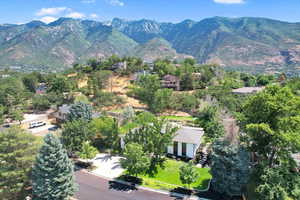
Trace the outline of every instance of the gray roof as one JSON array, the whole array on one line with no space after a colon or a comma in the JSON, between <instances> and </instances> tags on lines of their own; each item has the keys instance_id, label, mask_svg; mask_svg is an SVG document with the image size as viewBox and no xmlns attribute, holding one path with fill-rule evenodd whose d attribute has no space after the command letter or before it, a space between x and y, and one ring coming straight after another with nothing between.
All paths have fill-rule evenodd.
<instances>
[{"instance_id":1,"label":"gray roof","mask_svg":"<svg viewBox=\"0 0 300 200\"><path fill-rule=\"evenodd\" d=\"M242 87L244 88L233 89L232 92L238 94L249 94L262 91L265 87Z\"/></svg>"},{"instance_id":2,"label":"gray roof","mask_svg":"<svg viewBox=\"0 0 300 200\"><path fill-rule=\"evenodd\" d=\"M174 138L173 141L175 141L185 143L195 144L200 145L201 141L201 137L203 136L204 132L202 128L198 128L192 127L182 126L176 133Z\"/></svg>"},{"instance_id":3,"label":"gray roof","mask_svg":"<svg viewBox=\"0 0 300 200\"><path fill-rule=\"evenodd\" d=\"M63 104L60 108L59 106L59 112L62 114L68 114L70 111L71 105L64 104L64 106Z\"/></svg>"}]
</instances>

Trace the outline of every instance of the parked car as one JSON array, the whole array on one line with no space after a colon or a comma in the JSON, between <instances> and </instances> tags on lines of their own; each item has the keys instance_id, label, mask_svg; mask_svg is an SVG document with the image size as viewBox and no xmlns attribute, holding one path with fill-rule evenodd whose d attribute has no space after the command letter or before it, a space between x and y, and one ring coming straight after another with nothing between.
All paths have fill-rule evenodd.
<instances>
[{"instance_id":1,"label":"parked car","mask_svg":"<svg viewBox=\"0 0 300 200\"><path fill-rule=\"evenodd\" d=\"M10 128L10 124L5 124L4 123L3 128Z\"/></svg>"},{"instance_id":2,"label":"parked car","mask_svg":"<svg viewBox=\"0 0 300 200\"><path fill-rule=\"evenodd\" d=\"M31 122L29 126L29 129L37 128L38 127L44 126L47 124L44 122L40 121L38 122Z\"/></svg>"},{"instance_id":3,"label":"parked car","mask_svg":"<svg viewBox=\"0 0 300 200\"><path fill-rule=\"evenodd\" d=\"M55 131L60 127L56 126L54 126L47 129L50 131Z\"/></svg>"}]
</instances>

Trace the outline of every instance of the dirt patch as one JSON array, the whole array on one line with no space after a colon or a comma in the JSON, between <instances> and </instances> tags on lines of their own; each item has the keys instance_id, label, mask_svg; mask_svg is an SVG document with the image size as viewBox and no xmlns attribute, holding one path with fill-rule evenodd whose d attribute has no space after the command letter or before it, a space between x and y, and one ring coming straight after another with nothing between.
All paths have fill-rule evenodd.
<instances>
[{"instance_id":1,"label":"dirt patch","mask_svg":"<svg viewBox=\"0 0 300 200\"><path fill-rule=\"evenodd\" d=\"M134 98L130 97L127 96L127 92L130 90L128 89L131 85L130 80L132 79L131 78L127 76L126 77L122 76L113 76L109 78L107 86L104 90L106 92L111 92L123 98L124 98L125 102L124 104L116 106L106 107L105 110L112 110L125 107L130 106L134 108L146 108L148 107L144 104L143 104L138 100Z\"/></svg>"}]
</instances>

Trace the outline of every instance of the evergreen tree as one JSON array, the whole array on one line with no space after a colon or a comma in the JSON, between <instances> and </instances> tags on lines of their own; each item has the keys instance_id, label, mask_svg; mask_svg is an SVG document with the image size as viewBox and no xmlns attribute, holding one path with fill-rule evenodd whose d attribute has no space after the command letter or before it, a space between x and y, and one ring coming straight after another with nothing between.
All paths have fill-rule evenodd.
<instances>
[{"instance_id":1,"label":"evergreen tree","mask_svg":"<svg viewBox=\"0 0 300 200\"><path fill-rule=\"evenodd\" d=\"M44 139L44 143L40 150L38 155L36 159L36 162L33 168L32 173L33 194L35 199L42 200L66 200L73 196L76 190L75 182L74 178L73 165L70 159L68 158L66 150L63 147L58 138L51 134L47 134Z\"/></svg>"},{"instance_id":2,"label":"evergreen tree","mask_svg":"<svg viewBox=\"0 0 300 200\"><path fill-rule=\"evenodd\" d=\"M68 114L68 119L72 121L75 120L84 119L82 120L90 121L92 118L92 106L88 104L81 102L77 102L71 106L69 116Z\"/></svg>"},{"instance_id":3,"label":"evergreen tree","mask_svg":"<svg viewBox=\"0 0 300 200\"><path fill-rule=\"evenodd\" d=\"M229 142L223 141L216 141L213 146L211 173L213 177L212 181L212 185L214 190L220 193L225 194L230 196L241 195L243 188L247 183L249 178L250 170L250 154L240 147L235 145L230 145Z\"/></svg>"},{"instance_id":4,"label":"evergreen tree","mask_svg":"<svg viewBox=\"0 0 300 200\"><path fill-rule=\"evenodd\" d=\"M40 143L37 137L33 135L18 127L14 127L0 131L0 200L10 200L23 199L23 196L25 193L24 189L30 185L29 175L37 153Z\"/></svg>"}]
</instances>

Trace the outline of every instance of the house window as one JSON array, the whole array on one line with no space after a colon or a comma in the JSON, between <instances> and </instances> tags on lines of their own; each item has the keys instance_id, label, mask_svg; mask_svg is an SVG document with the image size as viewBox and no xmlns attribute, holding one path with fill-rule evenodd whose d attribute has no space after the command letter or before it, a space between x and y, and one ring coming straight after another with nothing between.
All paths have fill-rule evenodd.
<instances>
[{"instance_id":1,"label":"house window","mask_svg":"<svg viewBox=\"0 0 300 200\"><path fill-rule=\"evenodd\" d=\"M178 142L174 142L173 149L173 154L177 156L178 154Z\"/></svg>"},{"instance_id":2,"label":"house window","mask_svg":"<svg viewBox=\"0 0 300 200\"><path fill-rule=\"evenodd\" d=\"M184 156L186 156L186 152L187 144L186 143L182 143L182 156L186 157Z\"/></svg>"}]
</instances>

